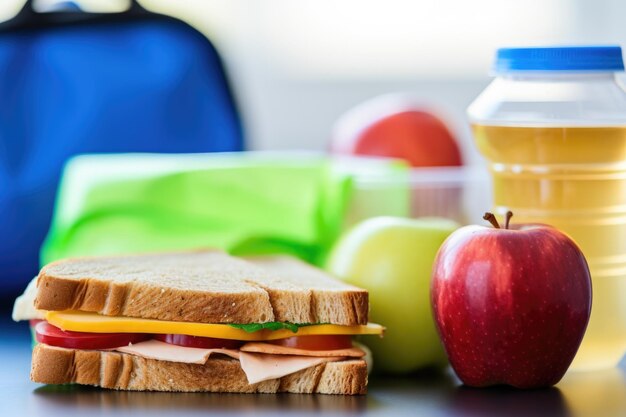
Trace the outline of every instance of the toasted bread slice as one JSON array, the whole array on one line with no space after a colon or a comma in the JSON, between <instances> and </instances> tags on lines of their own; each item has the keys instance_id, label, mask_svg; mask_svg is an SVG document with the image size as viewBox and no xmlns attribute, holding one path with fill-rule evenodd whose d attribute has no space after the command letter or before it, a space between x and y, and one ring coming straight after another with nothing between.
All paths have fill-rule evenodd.
<instances>
[{"instance_id":1,"label":"toasted bread slice","mask_svg":"<svg viewBox=\"0 0 626 417\"><path fill-rule=\"evenodd\" d=\"M284 256L266 256L264 257L250 257L245 260L273 273L259 278L257 282L268 294L274 310L276 321L288 321L296 323L323 323L344 324L353 323L366 324L368 320L368 295L367 291L353 287L332 278L324 272L292 257ZM334 318L326 322L321 317Z\"/></svg>"},{"instance_id":2,"label":"toasted bread slice","mask_svg":"<svg viewBox=\"0 0 626 417\"><path fill-rule=\"evenodd\" d=\"M280 392L303 393L340 394L348 395L365 394L367 389L367 366L363 359L330 362L306 369L284 377L249 385L238 360L222 357L212 357L203 365L160 361L118 352L90 350L78 350L55 347L44 344L38 344L33 351L31 377L34 382L51 384L76 383L120 390L200 392L255 393L275 393Z\"/></svg>"},{"instance_id":3,"label":"toasted bread slice","mask_svg":"<svg viewBox=\"0 0 626 417\"><path fill-rule=\"evenodd\" d=\"M79 310L107 315L211 323L254 323L276 321L286 321L294 323L328 323L344 325L366 324L368 313L368 291L345 284L298 260L284 256L243 259L232 257L221 251L205 250L205 251L94 258L80 258L55 262L43 267L38 277L35 307L41 310Z\"/></svg>"}]
</instances>

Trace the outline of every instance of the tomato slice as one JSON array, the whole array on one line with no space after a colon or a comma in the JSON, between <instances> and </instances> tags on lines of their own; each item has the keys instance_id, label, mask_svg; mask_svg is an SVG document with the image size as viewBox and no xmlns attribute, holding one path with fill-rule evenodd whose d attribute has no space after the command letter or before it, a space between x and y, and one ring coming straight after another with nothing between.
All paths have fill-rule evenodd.
<instances>
[{"instance_id":1,"label":"tomato slice","mask_svg":"<svg viewBox=\"0 0 626 417\"><path fill-rule=\"evenodd\" d=\"M138 343L152 338L152 334L128 333L90 333L84 332L64 331L52 325L45 321L41 321L35 325L36 341L53 346L77 349L109 349L127 345L131 343Z\"/></svg>"},{"instance_id":2,"label":"tomato slice","mask_svg":"<svg viewBox=\"0 0 626 417\"><path fill-rule=\"evenodd\" d=\"M220 348L231 349L238 349L243 343L242 341L207 337L194 336L179 334L154 334L153 339L180 346L197 348L212 349Z\"/></svg>"},{"instance_id":3,"label":"tomato slice","mask_svg":"<svg viewBox=\"0 0 626 417\"><path fill-rule=\"evenodd\" d=\"M268 341L265 343L270 343L286 347L308 350L330 350L347 349L352 347L352 339L350 335L310 335L308 336L296 336L287 338Z\"/></svg>"},{"instance_id":4,"label":"tomato slice","mask_svg":"<svg viewBox=\"0 0 626 417\"><path fill-rule=\"evenodd\" d=\"M33 328L39 323L46 320L38 319L32 319L28 321L31 328Z\"/></svg>"}]
</instances>

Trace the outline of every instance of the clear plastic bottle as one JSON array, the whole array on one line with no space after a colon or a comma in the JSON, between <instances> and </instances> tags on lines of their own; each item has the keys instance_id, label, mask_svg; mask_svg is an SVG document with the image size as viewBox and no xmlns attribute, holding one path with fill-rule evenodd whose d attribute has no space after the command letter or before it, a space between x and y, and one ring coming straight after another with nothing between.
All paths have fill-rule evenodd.
<instances>
[{"instance_id":1,"label":"clear plastic bottle","mask_svg":"<svg viewBox=\"0 0 626 417\"><path fill-rule=\"evenodd\" d=\"M468 112L477 146L490 165L494 195L494 210L501 215L512 209L518 222L539 222L553 225L569 234L580 246L588 261L592 275L593 299L591 319L583 342L572 366L576 369L597 369L615 366L626 351L626 93L617 82L615 73L624 71L621 47L597 47L509 48L498 50L494 70L496 78L469 107Z\"/></svg>"}]
</instances>

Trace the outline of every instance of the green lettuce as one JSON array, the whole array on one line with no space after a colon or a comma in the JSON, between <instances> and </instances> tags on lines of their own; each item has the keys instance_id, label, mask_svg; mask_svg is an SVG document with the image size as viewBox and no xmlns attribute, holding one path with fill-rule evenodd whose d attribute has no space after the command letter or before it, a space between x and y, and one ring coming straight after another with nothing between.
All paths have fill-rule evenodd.
<instances>
[{"instance_id":1,"label":"green lettuce","mask_svg":"<svg viewBox=\"0 0 626 417\"><path fill-rule=\"evenodd\" d=\"M266 323L260 323L238 324L228 324L232 327L243 330L249 333L257 332L264 329L276 331L275 330L287 329L290 330L294 333L298 333L297 332L300 327L311 325L307 323L305 324L297 324L286 322L268 322Z\"/></svg>"}]
</instances>

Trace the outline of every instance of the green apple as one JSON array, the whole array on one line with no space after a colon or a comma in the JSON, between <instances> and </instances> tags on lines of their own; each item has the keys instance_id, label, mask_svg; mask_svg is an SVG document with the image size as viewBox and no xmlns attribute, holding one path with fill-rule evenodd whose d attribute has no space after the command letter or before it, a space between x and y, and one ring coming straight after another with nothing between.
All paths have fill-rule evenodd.
<instances>
[{"instance_id":1,"label":"green apple","mask_svg":"<svg viewBox=\"0 0 626 417\"><path fill-rule=\"evenodd\" d=\"M329 259L328 270L336 276L369 291L370 305L370 321L384 325L387 329L384 338L366 337L361 341L371 348L374 358L374 369L381 372L406 373L425 367L443 366L448 362L436 331L431 309L429 292L432 267L437 251L444 241L459 225L450 220L435 218L412 219L391 217L377 217L362 222L346 234L334 248Z\"/></svg>"}]
</instances>

